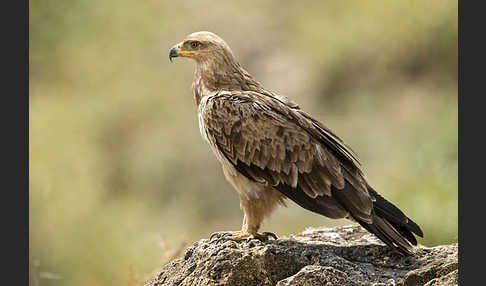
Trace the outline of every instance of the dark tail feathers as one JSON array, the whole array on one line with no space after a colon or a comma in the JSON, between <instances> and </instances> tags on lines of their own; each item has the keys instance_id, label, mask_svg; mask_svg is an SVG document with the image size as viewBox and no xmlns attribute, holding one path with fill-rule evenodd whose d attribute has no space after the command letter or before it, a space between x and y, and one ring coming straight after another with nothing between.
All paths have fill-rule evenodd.
<instances>
[{"instance_id":1,"label":"dark tail feathers","mask_svg":"<svg viewBox=\"0 0 486 286\"><path fill-rule=\"evenodd\" d=\"M423 232L417 224L405 215L402 211L382 197L368 185L368 189L371 195L375 197L376 201L373 202L374 211L373 224L368 224L362 221L357 220L360 225L370 232L374 234L386 244L392 248L404 254L411 254L411 250L413 246L417 245L417 241L413 234L423 237Z\"/></svg>"}]
</instances>

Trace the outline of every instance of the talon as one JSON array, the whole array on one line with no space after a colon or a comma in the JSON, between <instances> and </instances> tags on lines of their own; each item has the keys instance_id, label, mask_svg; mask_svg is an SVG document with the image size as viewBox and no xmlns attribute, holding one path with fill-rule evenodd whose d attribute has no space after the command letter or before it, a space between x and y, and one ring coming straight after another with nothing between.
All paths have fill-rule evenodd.
<instances>
[{"instance_id":1,"label":"talon","mask_svg":"<svg viewBox=\"0 0 486 286\"><path fill-rule=\"evenodd\" d=\"M223 234L217 239L216 244L217 244L222 240L223 240L228 237L232 236L233 234L229 232L226 232Z\"/></svg>"},{"instance_id":2,"label":"talon","mask_svg":"<svg viewBox=\"0 0 486 286\"><path fill-rule=\"evenodd\" d=\"M265 236L274 238L274 240L277 240L278 238L274 233L270 232L263 232L263 233Z\"/></svg>"},{"instance_id":3,"label":"talon","mask_svg":"<svg viewBox=\"0 0 486 286\"><path fill-rule=\"evenodd\" d=\"M219 232L215 232L211 234L209 238L209 239L211 242L214 237L219 237L220 233Z\"/></svg>"},{"instance_id":4,"label":"talon","mask_svg":"<svg viewBox=\"0 0 486 286\"><path fill-rule=\"evenodd\" d=\"M228 232L224 233L220 238L223 238L228 237L234 235L232 233Z\"/></svg>"}]
</instances>

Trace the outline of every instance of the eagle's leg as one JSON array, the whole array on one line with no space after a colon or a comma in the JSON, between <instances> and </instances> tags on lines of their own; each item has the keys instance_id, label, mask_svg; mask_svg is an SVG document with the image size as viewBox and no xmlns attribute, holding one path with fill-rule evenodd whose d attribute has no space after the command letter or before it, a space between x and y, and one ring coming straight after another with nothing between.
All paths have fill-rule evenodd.
<instances>
[{"instance_id":1,"label":"eagle's leg","mask_svg":"<svg viewBox=\"0 0 486 286\"><path fill-rule=\"evenodd\" d=\"M248 241L253 239L257 239L261 241L268 241L270 238L277 239L277 237L274 233L268 232L258 233L258 230L264 217L270 213L274 208L277 202L272 200L271 204L268 200L270 196L263 194L255 199L249 199L248 196L240 196L240 206L244 213L243 223L241 231L233 231L213 233L210 238L211 239L216 236L218 237L218 241L223 240L244 241Z\"/></svg>"}]
</instances>

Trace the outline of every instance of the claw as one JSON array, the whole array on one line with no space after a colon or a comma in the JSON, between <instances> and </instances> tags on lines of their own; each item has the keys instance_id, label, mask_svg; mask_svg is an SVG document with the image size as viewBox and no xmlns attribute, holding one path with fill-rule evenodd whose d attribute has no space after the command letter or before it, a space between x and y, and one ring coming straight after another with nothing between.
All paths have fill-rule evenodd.
<instances>
[{"instance_id":1,"label":"claw","mask_svg":"<svg viewBox=\"0 0 486 286\"><path fill-rule=\"evenodd\" d=\"M220 238L220 239L224 239L225 238L233 235L233 234L229 232L225 232L227 233L222 234Z\"/></svg>"},{"instance_id":2,"label":"claw","mask_svg":"<svg viewBox=\"0 0 486 286\"><path fill-rule=\"evenodd\" d=\"M220 234L220 232L215 232L211 234L209 238L209 239L211 242L214 237L218 237Z\"/></svg>"},{"instance_id":3,"label":"claw","mask_svg":"<svg viewBox=\"0 0 486 286\"><path fill-rule=\"evenodd\" d=\"M223 233L216 241L216 244L219 244L220 241L226 239L224 238L232 236L232 233L228 232Z\"/></svg>"},{"instance_id":4,"label":"claw","mask_svg":"<svg viewBox=\"0 0 486 286\"><path fill-rule=\"evenodd\" d=\"M263 234L269 237L275 238L273 239L276 240L279 238L273 233L271 232L263 232Z\"/></svg>"}]
</instances>

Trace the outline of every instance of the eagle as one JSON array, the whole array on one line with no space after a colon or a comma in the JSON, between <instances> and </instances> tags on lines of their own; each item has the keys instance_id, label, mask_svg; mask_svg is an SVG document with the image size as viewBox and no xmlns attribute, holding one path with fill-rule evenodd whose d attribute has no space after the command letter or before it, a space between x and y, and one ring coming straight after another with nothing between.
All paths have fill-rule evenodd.
<instances>
[{"instance_id":1,"label":"eagle","mask_svg":"<svg viewBox=\"0 0 486 286\"><path fill-rule=\"evenodd\" d=\"M169 55L170 62L174 57L185 57L194 60L196 65L192 88L197 110L200 132L221 164L225 177L238 193L241 209L244 214L241 231L214 232L209 239L241 241L255 239L266 241L271 238L278 239L272 232L258 232L262 221L280 205L285 206L288 198L305 209L332 219L345 218L358 223L399 254L411 254L417 243L415 235L423 237L423 233L419 226L409 218L397 207L382 196L369 185L360 167L360 163L354 151L348 146L333 131L304 111L294 101L267 89L242 67L225 41L213 32L202 31L190 34L181 42L170 48Z\"/></svg>"}]
</instances>

